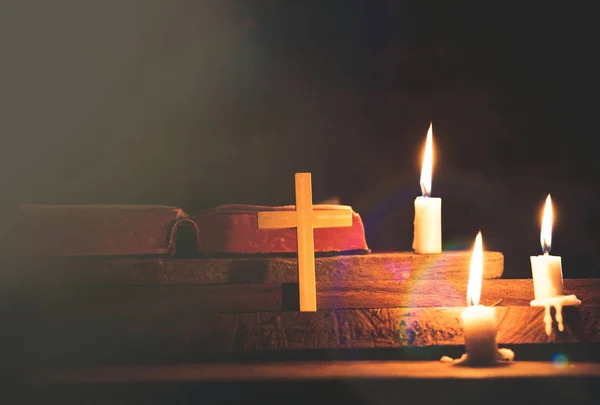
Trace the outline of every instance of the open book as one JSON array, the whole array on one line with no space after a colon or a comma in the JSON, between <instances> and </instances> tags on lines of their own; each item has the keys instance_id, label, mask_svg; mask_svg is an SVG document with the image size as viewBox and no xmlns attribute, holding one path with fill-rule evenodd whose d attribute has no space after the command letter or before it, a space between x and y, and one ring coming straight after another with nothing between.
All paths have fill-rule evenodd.
<instances>
[{"instance_id":1,"label":"open book","mask_svg":"<svg viewBox=\"0 0 600 405\"><path fill-rule=\"evenodd\" d=\"M15 251L19 255L38 257L159 255L170 256L185 251L185 255L255 255L292 253L297 250L296 229L257 229L257 213L263 211L294 211L294 206L271 207L248 205L226 205L189 215L178 207L151 205L21 205L19 213ZM329 228L314 229L315 253L368 252L362 220L358 214L352 211L353 225L349 227ZM346 205L314 205L314 209L352 209Z\"/></svg>"}]
</instances>

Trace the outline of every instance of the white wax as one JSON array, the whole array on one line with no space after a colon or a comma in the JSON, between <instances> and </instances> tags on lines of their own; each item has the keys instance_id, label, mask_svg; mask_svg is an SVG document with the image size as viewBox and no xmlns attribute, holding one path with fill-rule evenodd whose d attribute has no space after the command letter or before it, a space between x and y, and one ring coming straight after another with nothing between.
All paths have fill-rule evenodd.
<instances>
[{"instance_id":1,"label":"white wax","mask_svg":"<svg viewBox=\"0 0 600 405\"><path fill-rule=\"evenodd\" d=\"M562 312L562 308L565 306L577 306L581 304L581 301L574 295L565 296L561 295L547 298L538 299L531 301L530 305L533 307L545 307L545 317L544 315L545 331L548 336L550 336L552 332L552 325L553 323L550 309L553 305L555 309L557 326L560 332L564 332L564 326Z\"/></svg>"},{"instance_id":2,"label":"white wax","mask_svg":"<svg viewBox=\"0 0 600 405\"><path fill-rule=\"evenodd\" d=\"M414 204L415 209L414 224L414 231L413 248L416 253L442 253L441 214L441 198L423 197L416 197Z\"/></svg>"},{"instance_id":3,"label":"white wax","mask_svg":"<svg viewBox=\"0 0 600 405\"><path fill-rule=\"evenodd\" d=\"M530 257L532 271L535 299L538 300L563 295L563 284L561 256L540 255Z\"/></svg>"},{"instance_id":4,"label":"white wax","mask_svg":"<svg viewBox=\"0 0 600 405\"><path fill-rule=\"evenodd\" d=\"M495 362L498 358L498 349L496 341L497 328L496 313L495 308L478 305L467 307L462 314L462 323L464 334L465 344L470 364L489 364Z\"/></svg>"}]
</instances>

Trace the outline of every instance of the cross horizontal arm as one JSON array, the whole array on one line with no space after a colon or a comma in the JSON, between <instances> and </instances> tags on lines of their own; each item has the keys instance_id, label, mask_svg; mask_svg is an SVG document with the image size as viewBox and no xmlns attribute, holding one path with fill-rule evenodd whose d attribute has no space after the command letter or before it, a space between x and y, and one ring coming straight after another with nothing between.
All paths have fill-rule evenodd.
<instances>
[{"instance_id":1,"label":"cross horizontal arm","mask_svg":"<svg viewBox=\"0 0 600 405\"><path fill-rule=\"evenodd\" d=\"M288 212L258 212L258 229L278 229L293 228L297 226L297 215L296 211L292 211Z\"/></svg>"},{"instance_id":2,"label":"cross horizontal arm","mask_svg":"<svg viewBox=\"0 0 600 405\"><path fill-rule=\"evenodd\" d=\"M350 208L346 209L334 210L320 210L313 211L313 219L312 223L314 228L322 228L343 227L347 227L352 226L352 212Z\"/></svg>"}]
</instances>

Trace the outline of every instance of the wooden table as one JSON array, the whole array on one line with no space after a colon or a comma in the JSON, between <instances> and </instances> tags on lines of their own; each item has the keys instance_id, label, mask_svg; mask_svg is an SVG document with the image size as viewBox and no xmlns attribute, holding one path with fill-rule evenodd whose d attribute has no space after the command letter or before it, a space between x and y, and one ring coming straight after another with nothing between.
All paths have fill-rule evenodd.
<instances>
[{"instance_id":1,"label":"wooden table","mask_svg":"<svg viewBox=\"0 0 600 405\"><path fill-rule=\"evenodd\" d=\"M63 402L94 398L94 403L122 403L117 400L138 401L142 403L236 403L340 403L391 404L423 402L442 403L526 403L550 399L552 403L563 401L574 404L597 403L600 397L597 385L600 381L600 363L586 363L516 362L488 368L471 368L431 361L315 361L307 362L221 363L139 366L114 366L108 367L35 370L27 374L29 394L49 400L55 398Z\"/></svg>"},{"instance_id":2,"label":"wooden table","mask_svg":"<svg viewBox=\"0 0 600 405\"><path fill-rule=\"evenodd\" d=\"M0 352L3 368L25 370L24 384L13 384L26 399L1 403L28 403L35 402L112 404L119 403L273 403L282 404L345 403L383 404L418 403L501 404L600 403L600 354L599 280L565 280L565 291L578 295L584 305L565 309L565 331L547 336L543 329L543 309L528 306L533 296L532 280L501 280L492 274L483 281L482 304L499 306L499 345L515 350L518 362L501 367L470 369L437 362L441 355L459 356L464 351L460 314L465 304L466 272L430 271L430 266L421 266L423 271L401 271L397 261L407 261L402 255L375 255L365 258L322 259L317 288L320 310L315 313L300 313L286 304L296 291L294 263L284 260L246 259L233 262L190 260L78 260L19 267L5 272L19 288L7 288L0 318L6 326ZM565 366L548 362L559 352L572 362ZM371 270L355 261L374 260ZM385 272L385 277L374 277L376 272Z\"/></svg>"},{"instance_id":3,"label":"wooden table","mask_svg":"<svg viewBox=\"0 0 600 405\"><path fill-rule=\"evenodd\" d=\"M33 382L80 384L149 383L190 382L258 382L314 380L365 380L394 379L398 380L449 379L576 378L600 378L600 363L576 363L519 361L502 363L492 367L470 367L433 361L311 361L307 362L272 362L244 364L240 363L221 363L131 366L110 366L91 368L75 368L58 370L44 369L33 371L29 376Z\"/></svg>"}]
</instances>

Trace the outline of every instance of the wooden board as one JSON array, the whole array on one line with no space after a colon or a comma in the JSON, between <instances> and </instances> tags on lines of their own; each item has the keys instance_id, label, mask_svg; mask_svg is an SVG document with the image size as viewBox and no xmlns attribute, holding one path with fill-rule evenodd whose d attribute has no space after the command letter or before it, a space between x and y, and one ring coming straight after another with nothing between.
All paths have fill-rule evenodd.
<instances>
[{"instance_id":1,"label":"wooden board","mask_svg":"<svg viewBox=\"0 0 600 405\"><path fill-rule=\"evenodd\" d=\"M571 363L565 365L548 362L519 362L492 368L463 368L437 362L397 361L382 361L332 362L313 362L246 364L196 364L164 366L133 366L56 370L41 370L30 374L20 393L23 400L12 403L90 403L99 404L132 403L155 404L175 403L180 404L243 403L280 404L285 397L285 404L366 404L391 405L421 403L441 404L446 403L474 404L553 403L568 404L597 404L600 400L600 392L597 388L600 377L600 363Z\"/></svg>"},{"instance_id":2,"label":"wooden board","mask_svg":"<svg viewBox=\"0 0 600 405\"><path fill-rule=\"evenodd\" d=\"M31 260L11 261L2 265L1 282L38 282L45 285L52 284L136 285L151 284L260 284L297 282L297 260L293 258L265 258L209 259L115 259L93 258L67 258L52 260ZM357 282L382 280L441 279L462 280L467 281L472 252L462 251L434 255L403 252L316 258L316 282L334 283ZM504 267L504 258L501 252L484 252L484 279L501 278Z\"/></svg>"},{"instance_id":3,"label":"wooden board","mask_svg":"<svg viewBox=\"0 0 600 405\"><path fill-rule=\"evenodd\" d=\"M460 318L463 307L320 310L315 313L285 312L264 312L233 314L203 314L190 307L177 313L163 310L158 303L146 302L146 310L131 312L126 310L100 313L86 313L79 309L63 312L49 312L42 306L33 305L10 320L2 319L3 323L11 322L11 330L3 338L2 346L9 355L30 363L153 361L178 360L190 361L215 354L312 349L394 348L464 344ZM600 320L598 307L584 306L564 309L565 333L560 333L555 330L551 336L546 336L543 323L544 308L510 306L497 308L498 325L498 343L505 344L567 342L600 342Z\"/></svg>"},{"instance_id":4,"label":"wooden board","mask_svg":"<svg viewBox=\"0 0 600 405\"><path fill-rule=\"evenodd\" d=\"M25 292L28 301L36 302L44 312L70 314L74 317L109 317L118 313L132 313L155 312L177 314L191 312L198 313L243 313L289 311L298 311L298 283L279 284L244 284L144 286L78 286L35 289ZM466 306L466 281L442 280L422 280L410 279L403 281L371 281L344 283L317 283L317 300L319 309L406 308ZM482 305L519 306L528 306L534 297L532 280L501 280L484 280L481 299ZM600 279L566 279L564 283L567 294L576 294L586 305L600 307Z\"/></svg>"},{"instance_id":5,"label":"wooden board","mask_svg":"<svg viewBox=\"0 0 600 405\"><path fill-rule=\"evenodd\" d=\"M598 404L600 400L598 363L572 363L562 367L550 362L518 362L502 367L473 369L454 367L436 362L372 362L329 362L282 364L238 365L195 365L124 367L59 371L50 370L33 383L23 385L19 393L20 401L13 400L9 403L104 404L110 405L135 403L146 404L241 404L246 403L281 404L284 397L286 404L375 404L379 405L459 403L463 405L528 404Z\"/></svg>"},{"instance_id":6,"label":"wooden board","mask_svg":"<svg viewBox=\"0 0 600 405\"><path fill-rule=\"evenodd\" d=\"M463 344L460 316L464 303L464 285L432 280L411 283L411 289L404 291L401 283L356 283L349 285L320 284L319 297L322 309L314 314L280 310L286 293L267 285L215 285L82 287L22 291L16 296L6 296L0 322L11 326L1 346L11 355L31 361L121 361L125 359L192 359L220 353L235 353L308 349L393 348ZM565 280L565 292L578 294L585 306L565 309L566 332L545 336L543 324L544 309L528 307L533 289L530 280L486 280L483 284L482 303L491 304L501 299L497 312L499 321L498 342L508 344L563 342L600 342L599 280ZM438 308L418 307L437 304Z\"/></svg>"},{"instance_id":7,"label":"wooden board","mask_svg":"<svg viewBox=\"0 0 600 405\"><path fill-rule=\"evenodd\" d=\"M516 361L496 367L462 367L435 361L362 361L357 363L342 361L311 361L307 362L285 362L242 364L221 364L217 363L141 366L109 366L93 368L42 369L33 371L28 374L28 381L40 383L68 383L72 384L91 383L127 383L138 382L155 383L188 381L192 382L241 381L278 381L326 379L338 379L342 380L399 378L411 380L444 378L467 379L520 378L531 379L549 377L570 378L585 377L600 378L600 363L572 363L564 367L557 367L553 362Z\"/></svg>"}]
</instances>

